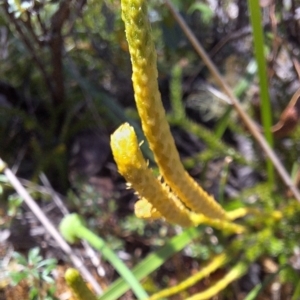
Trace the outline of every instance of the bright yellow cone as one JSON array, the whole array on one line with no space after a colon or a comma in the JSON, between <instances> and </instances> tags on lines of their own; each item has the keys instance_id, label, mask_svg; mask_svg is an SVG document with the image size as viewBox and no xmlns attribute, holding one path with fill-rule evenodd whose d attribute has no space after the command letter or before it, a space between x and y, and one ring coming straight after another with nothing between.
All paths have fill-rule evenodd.
<instances>
[{"instance_id":1,"label":"bright yellow cone","mask_svg":"<svg viewBox=\"0 0 300 300\"><path fill-rule=\"evenodd\" d=\"M127 123L125 123L117 129L111 137L111 146L115 160L118 166L118 170L138 193L142 197L152 204L166 220L174 224L177 224L183 226L190 226L195 224L190 220L188 212L184 207L178 207L169 195L168 191L163 186L155 177L154 175L148 167L139 148L138 142L133 128Z\"/></svg>"},{"instance_id":2,"label":"bright yellow cone","mask_svg":"<svg viewBox=\"0 0 300 300\"><path fill-rule=\"evenodd\" d=\"M185 204L196 213L203 213L206 217L224 219L226 214L219 204L198 185L188 174L184 169L182 165L168 124L166 118L158 88L157 77L156 54L151 34L151 28L147 16L146 0L122 0L122 17L124 21L126 30L126 36L128 41L131 58L133 73L132 78L138 111L141 118L143 130L151 148L164 180Z\"/></svg>"}]
</instances>

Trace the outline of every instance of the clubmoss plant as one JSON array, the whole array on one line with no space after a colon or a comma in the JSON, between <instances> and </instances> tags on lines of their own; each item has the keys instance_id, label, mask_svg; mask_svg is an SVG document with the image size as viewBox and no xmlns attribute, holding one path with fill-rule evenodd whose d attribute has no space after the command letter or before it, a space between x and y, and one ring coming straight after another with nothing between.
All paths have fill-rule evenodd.
<instances>
[{"instance_id":1,"label":"clubmoss plant","mask_svg":"<svg viewBox=\"0 0 300 300\"><path fill-rule=\"evenodd\" d=\"M118 280L102 299L115 299L126 290L125 282L131 277L131 286L134 293L142 299L158 299L179 293L219 268L232 263L233 258L239 257L239 263L229 266L227 273L223 277L201 292L185 299L206 299L211 298L245 273L249 265L264 253L278 254L284 244L276 239L271 239L272 229L282 217L281 213L272 209L264 213L253 207L240 207L233 211L227 212L191 178L182 165L167 120L158 88L156 58L156 54L151 35L151 28L147 16L146 0L121 0L122 12L131 58L133 73L132 78L137 108L141 119L142 127L161 174L157 179L143 157L134 129L127 123L120 126L111 137L111 148L120 173L124 176L130 187L134 188L140 197L135 206L136 215L142 218L150 219L163 218L167 221L184 227L195 226L203 223L228 233L246 233L233 240L231 246L223 253L215 255L210 259L210 263L196 274L183 281L176 286L154 294L149 298L144 290L136 280L140 280L154 270L154 265L147 260L132 271L132 277L123 271L124 285ZM76 229L76 236L87 240L107 258L109 253L113 267L119 270L115 263L116 259L110 253L104 243L79 225ZM236 224L232 221L245 216L248 227ZM155 255L157 260L156 269L161 263L161 255ZM178 119L184 117L183 111L177 115ZM251 248L244 250L245 246L250 244ZM263 229L256 233L258 226ZM143 270L145 265L149 266L147 270ZM273 244L270 248L269 241Z\"/></svg>"},{"instance_id":2,"label":"clubmoss plant","mask_svg":"<svg viewBox=\"0 0 300 300\"><path fill-rule=\"evenodd\" d=\"M119 171L140 195L149 201L169 222L178 224L182 226L191 226L193 224L189 217L189 212L180 201L176 201L176 199L169 197L169 193L157 179L148 167L139 148L138 142L133 128L127 123L125 123L113 134L111 144L115 160L119 166ZM125 148L128 151L124 151Z\"/></svg>"},{"instance_id":3,"label":"clubmoss plant","mask_svg":"<svg viewBox=\"0 0 300 300\"><path fill-rule=\"evenodd\" d=\"M117 129L115 133L112 135L111 144L115 160L119 167L119 171L142 198L137 203L135 207L136 214L142 218L156 218L163 217L171 223L177 224L184 227L193 225L195 226L204 223L233 232L240 233L244 231L243 227L220 219L213 220L201 214L197 214L187 209L185 206L176 196L165 183L162 184L154 175L148 167L139 147L134 130L127 122Z\"/></svg>"},{"instance_id":4,"label":"clubmoss plant","mask_svg":"<svg viewBox=\"0 0 300 300\"><path fill-rule=\"evenodd\" d=\"M85 283L79 272L76 269L70 268L66 271L65 275L65 279L69 287L71 288L72 292L76 298L76 299L81 300L89 299L90 300L97 300L97 298L89 289Z\"/></svg>"},{"instance_id":5,"label":"clubmoss plant","mask_svg":"<svg viewBox=\"0 0 300 300\"><path fill-rule=\"evenodd\" d=\"M76 242L79 239L85 240L96 249L101 252L104 258L110 262L115 269L130 285L138 300L147 298L147 294L139 283L124 263L119 258L108 246L104 240L96 235L87 228L86 228L82 219L79 215L73 213L68 215L64 218L60 224L60 231L65 239L69 242L72 243ZM81 282L79 277L73 272L75 271L70 271L70 276L66 276L66 280L71 287L75 285L77 280ZM78 293L82 291L82 296L85 293L83 288L79 290L73 292ZM79 300L84 299L91 299L87 296L84 298L79 298Z\"/></svg>"},{"instance_id":6,"label":"clubmoss plant","mask_svg":"<svg viewBox=\"0 0 300 300\"><path fill-rule=\"evenodd\" d=\"M151 27L147 17L147 11L146 2L142 0L121 0L122 18L125 24L126 34L129 46L133 72L132 78L137 108L142 122L142 127L162 176L166 184L170 188L169 192L154 178L145 161L141 162L141 156L138 152L137 142L132 143L125 141L135 133L128 133L128 125L124 125L111 136L111 147L120 172L138 192L141 196L146 198L160 214L168 220L174 219L179 224L185 226L192 225L188 218L188 210L202 214L209 218L226 220L226 213L222 207L195 182L184 169L174 142L162 103L157 80L157 62L156 53L151 33ZM174 205L169 205L168 198L173 200ZM176 212L180 212L180 219Z\"/></svg>"}]
</instances>

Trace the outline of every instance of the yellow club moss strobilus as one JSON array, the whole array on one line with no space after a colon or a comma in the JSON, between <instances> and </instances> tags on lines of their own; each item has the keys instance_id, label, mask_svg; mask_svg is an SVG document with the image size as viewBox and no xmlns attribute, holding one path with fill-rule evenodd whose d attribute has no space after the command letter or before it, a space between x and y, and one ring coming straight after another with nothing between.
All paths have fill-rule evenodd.
<instances>
[{"instance_id":1,"label":"yellow club moss strobilus","mask_svg":"<svg viewBox=\"0 0 300 300\"><path fill-rule=\"evenodd\" d=\"M116 130L111 139L111 146L115 160L118 166L120 172L130 184L138 193L142 197L148 200L159 212L167 221L184 226L189 226L194 225L190 219L188 211L185 207L176 205L176 202L173 202L168 192L155 177L154 175L148 167L146 162L144 159L138 144L137 138L133 129L128 123L125 123Z\"/></svg>"},{"instance_id":2,"label":"yellow club moss strobilus","mask_svg":"<svg viewBox=\"0 0 300 300\"><path fill-rule=\"evenodd\" d=\"M170 130L162 103L157 80L157 62L156 53L152 37L151 28L147 15L146 0L121 0L122 12L122 17L125 24L126 35L129 47L133 71L132 78L136 104L141 120L143 130L158 166L163 179L177 199L186 207L195 213L200 213L209 218L226 219L226 213L213 197L206 193L185 170L182 164L172 136ZM122 173L122 159L116 159L121 175ZM164 215L156 205L153 206ZM137 185L131 180L132 187ZM137 190L140 195L143 196L140 190ZM142 181L139 175L138 180ZM115 140L112 144L116 145Z\"/></svg>"}]
</instances>

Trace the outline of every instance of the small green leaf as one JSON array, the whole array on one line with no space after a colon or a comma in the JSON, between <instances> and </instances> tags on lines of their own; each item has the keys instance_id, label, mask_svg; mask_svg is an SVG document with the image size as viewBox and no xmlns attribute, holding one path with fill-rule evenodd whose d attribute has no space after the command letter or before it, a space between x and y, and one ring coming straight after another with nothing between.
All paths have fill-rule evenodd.
<instances>
[{"instance_id":1,"label":"small green leaf","mask_svg":"<svg viewBox=\"0 0 300 300\"><path fill-rule=\"evenodd\" d=\"M17 194L13 194L8 197L9 204L8 213L9 216L13 216L16 215L18 209L21 205L23 203L23 199Z\"/></svg>"},{"instance_id":2,"label":"small green leaf","mask_svg":"<svg viewBox=\"0 0 300 300\"><path fill-rule=\"evenodd\" d=\"M30 270L30 276L36 279L40 279L40 274L38 270L34 269Z\"/></svg>"},{"instance_id":3,"label":"small green leaf","mask_svg":"<svg viewBox=\"0 0 300 300\"><path fill-rule=\"evenodd\" d=\"M8 183L8 179L7 179L6 175L0 175L0 182L4 183Z\"/></svg>"},{"instance_id":4,"label":"small green leaf","mask_svg":"<svg viewBox=\"0 0 300 300\"><path fill-rule=\"evenodd\" d=\"M38 289L36 287L32 287L34 288L31 288L29 294L29 298L32 299L32 300L37 298L38 294Z\"/></svg>"},{"instance_id":5,"label":"small green leaf","mask_svg":"<svg viewBox=\"0 0 300 300\"><path fill-rule=\"evenodd\" d=\"M28 263L25 257L19 253L18 252L14 252L12 256L17 262L19 264L25 266L27 266Z\"/></svg>"},{"instance_id":6,"label":"small green leaf","mask_svg":"<svg viewBox=\"0 0 300 300\"><path fill-rule=\"evenodd\" d=\"M50 258L51 259L47 259L43 260L37 264L36 268L46 267L45 268L45 269L49 269L51 271L54 269L57 263L56 259Z\"/></svg>"},{"instance_id":7,"label":"small green leaf","mask_svg":"<svg viewBox=\"0 0 300 300\"><path fill-rule=\"evenodd\" d=\"M13 272L9 273L9 275L11 280L11 284L14 286L17 285L21 281L26 278L27 278L27 273L23 272Z\"/></svg>"},{"instance_id":8,"label":"small green leaf","mask_svg":"<svg viewBox=\"0 0 300 300\"><path fill-rule=\"evenodd\" d=\"M47 283L51 284L55 282L53 278L49 276L46 276L42 275L42 280L46 282Z\"/></svg>"},{"instance_id":9,"label":"small green leaf","mask_svg":"<svg viewBox=\"0 0 300 300\"><path fill-rule=\"evenodd\" d=\"M36 247L36 248L31 249L29 252L28 257L28 261L29 265L32 265L36 266L36 264L41 261L42 261L43 258L39 255L40 251L40 249Z\"/></svg>"}]
</instances>

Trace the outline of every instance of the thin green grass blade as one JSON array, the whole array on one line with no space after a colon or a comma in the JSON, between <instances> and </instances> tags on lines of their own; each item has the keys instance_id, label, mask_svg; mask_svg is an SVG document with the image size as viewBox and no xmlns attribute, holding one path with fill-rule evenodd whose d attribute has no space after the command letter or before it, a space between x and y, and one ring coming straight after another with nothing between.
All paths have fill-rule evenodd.
<instances>
[{"instance_id":1,"label":"thin green grass blade","mask_svg":"<svg viewBox=\"0 0 300 300\"><path fill-rule=\"evenodd\" d=\"M176 253L180 251L193 239L199 236L200 230L197 228L192 227L184 231L179 235L169 240L165 245L155 252L149 255L140 263L132 270L133 275L138 279L136 280L141 280L161 266L166 260ZM131 288L124 279L120 278L111 285L99 299L100 300L113 300L117 299L127 291Z\"/></svg>"},{"instance_id":2,"label":"thin green grass blade","mask_svg":"<svg viewBox=\"0 0 300 300\"><path fill-rule=\"evenodd\" d=\"M103 239L95 234L87 228L86 228L82 219L78 214L73 213L68 215L64 217L60 224L60 231L65 239L69 242L73 243L80 239L87 241L90 245L100 252L102 253L103 258L107 260L114 268L127 282L137 298L141 300L149 298L147 294L139 282L128 268L124 263L114 252L106 243Z\"/></svg>"},{"instance_id":3,"label":"thin green grass blade","mask_svg":"<svg viewBox=\"0 0 300 300\"><path fill-rule=\"evenodd\" d=\"M262 122L266 139L270 146L273 147L273 138L271 130L272 122L272 113L269 94L268 87L268 83L266 63L264 52L264 43L262 22L260 5L258 0L248 0L248 4L250 15L251 24L253 33L255 56L258 68L259 83L260 87L261 110ZM274 182L274 172L272 163L268 158L267 163L267 172L269 185L272 187Z\"/></svg>"},{"instance_id":4,"label":"thin green grass blade","mask_svg":"<svg viewBox=\"0 0 300 300\"><path fill-rule=\"evenodd\" d=\"M138 299L147 299L148 295L140 284L138 280L135 276L111 249L106 245L105 241L96 235L86 228L82 227L78 229L78 236L82 239L86 240L89 244L102 253L103 257L110 262L116 271L118 272L131 288Z\"/></svg>"}]
</instances>

